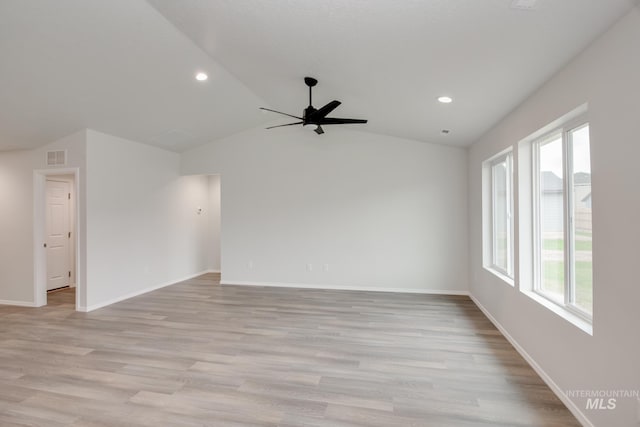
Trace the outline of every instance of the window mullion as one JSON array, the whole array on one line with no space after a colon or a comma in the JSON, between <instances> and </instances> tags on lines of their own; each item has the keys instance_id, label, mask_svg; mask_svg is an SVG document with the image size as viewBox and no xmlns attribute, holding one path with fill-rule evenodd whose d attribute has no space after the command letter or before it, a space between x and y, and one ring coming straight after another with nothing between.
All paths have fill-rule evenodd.
<instances>
[{"instance_id":1,"label":"window mullion","mask_svg":"<svg viewBox=\"0 0 640 427\"><path fill-rule=\"evenodd\" d=\"M512 223L513 225L512 208L512 174L511 157L509 154L506 158L506 199L506 218L507 222L506 227L507 239L506 237L507 272L511 277L513 270L513 264L512 260L513 254L513 246L512 242L513 236Z\"/></svg>"},{"instance_id":2,"label":"window mullion","mask_svg":"<svg viewBox=\"0 0 640 427\"><path fill-rule=\"evenodd\" d=\"M574 300L574 270L573 225L572 198L573 178L572 149L568 130L563 129L562 138L563 138L564 174L564 193L563 201L565 214L564 218L565 226L564 232L565 264L564 297L565 306L571 305Z\"/></svg>"},{"instance_id":3,"label":"window mullion","mask_svg":"<svg viewBox=\"0 0 640 427\"><path fill-rule=\"evenodd\" d=\"M498 254L497 251L497 237L496 232L498 228L496 222L497 221L496 214L497 211L496 206L496 193L497 191L496 186L495 167L493 163L491 166L491 219L492 217L491 226L491 242L492 254L491 265L495 267Z\"/></svg>"},{"instance_id":4,"label":"window mullion","mask_svg":"<svg viewBox=\"0 0 640 427\"><path fill-rule=\"evenodd\" d=\"M540 206L540 172L539 168L540 162L539 158L540 152L540 143L532 144L532 150L533 168L532 172L533 190L533 219L532 223L533 233L533 245L534 249L533 253L534 257L533 263L534 267L534 284L533 288L537 291L541 291L541 241Z\"/></svg>"}]
</instances>

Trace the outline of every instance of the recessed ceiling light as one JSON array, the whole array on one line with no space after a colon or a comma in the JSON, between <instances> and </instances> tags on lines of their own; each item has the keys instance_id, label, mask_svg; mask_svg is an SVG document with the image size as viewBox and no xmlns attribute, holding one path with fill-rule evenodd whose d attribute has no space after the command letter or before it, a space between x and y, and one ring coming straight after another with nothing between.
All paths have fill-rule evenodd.
<instances>
[{"instance_id":1,"label":"recessed ceiling light","mask_svg":"<svg viewBox=\"0 0 640 427\"><path fill-rule=\"evenodd\" d=\"M197 81L204 81L208 79L208 75L206 73L202 72L198 72L195 77Z\"/></svg>"},{"instance_id":2,"label":"recessed ceiling light","mask_svg":"<svg viewBox=\"0 0 640 427\"><path fill-rule=\"evenodd\" d=\"M444 103L449 103L453 102L453 99L451 97L447 96L440 96L438 99L439 102Z\"/></svg>"}]
</instances>

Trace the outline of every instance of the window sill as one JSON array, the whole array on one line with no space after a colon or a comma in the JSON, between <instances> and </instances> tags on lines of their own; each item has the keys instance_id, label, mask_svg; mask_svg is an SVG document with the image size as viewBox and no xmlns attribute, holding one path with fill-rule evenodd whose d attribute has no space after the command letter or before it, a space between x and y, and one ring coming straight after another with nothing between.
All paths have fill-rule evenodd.
<instances>
[{"instance_id":1,"label":"window sill","mask_svg":"<svg viewBox=\"0 0 640 427\"><path fill-rule=\"evenodd\" d=\"M515 286L515 284L514 279L508 276L501 272L490 267L485 266L484 269L496 276L500 279L505 282L509 285L513 287Z\"/></svg>"},{"instance_id":2,"label":"window sill","mask_svg":"<svg viewBox=\"0 0 640 427\"><path fill-rule=\"evenodd\" d=\"M566 320L586 333L593 336L593 324L580 317L559 305L556 304L542 296L532 291L523 291L523 293L532 299Z\"/></svg>"}]
</instances>

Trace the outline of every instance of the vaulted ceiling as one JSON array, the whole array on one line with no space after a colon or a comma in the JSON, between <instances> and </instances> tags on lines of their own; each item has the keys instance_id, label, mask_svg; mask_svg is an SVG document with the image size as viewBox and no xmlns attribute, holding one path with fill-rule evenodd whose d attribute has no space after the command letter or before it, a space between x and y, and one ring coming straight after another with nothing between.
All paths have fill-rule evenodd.
<instances>
[{"instance_id":1,"label":"vaulted ceiling","mask_svg":"<svg viewBox=\"0 0 640 427\"><path fill-rule=\"evenodd\" d=\"M356 125L357 129L429 142L465 146L472 143L638 2L630 0L537 0L533 11L513 8L514 0L269 0L55 0L0 0L0 151L36 147L83 128L91 128L178 152L255 126L288 122L288 118L259 112L258 107L264 106L299 115L308 102L303 76L314 76L320 81L313 94L316 108L335 98L344 102L332 115L369 119L368 125ZM445 105L436 101L439 95L453 96L455 102ZM203 70L210 76L206 82L195 81L194 74ZM264 132L288 132L285 127Z\"/></svg>"}]
</instances>

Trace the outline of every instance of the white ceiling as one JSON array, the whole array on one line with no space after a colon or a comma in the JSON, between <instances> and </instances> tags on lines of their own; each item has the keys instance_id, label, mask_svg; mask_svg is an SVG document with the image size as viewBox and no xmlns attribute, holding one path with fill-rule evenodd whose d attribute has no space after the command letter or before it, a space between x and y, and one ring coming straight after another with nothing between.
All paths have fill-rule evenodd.
<instances>
[{"instance_id":1,"label":"white ceiling","mask_svg":"<svg viewBox=\"0 0 640 427\"><path fill-rule=\"evenodd\" d=\"M473 142L637 3L631 0L539 0L535 11L513 10L510 0L147 0L0 0L0 150L36 147L85 127L179 151L264 123L288 123L288 118L258 112L259 105L298 115L307 104L307 93L302 78L308 74L320 80L313 94L316 108L335 98L344 102L331 116L369 118L369 125L351 125L358 129L430 142L465 146ZM192 78L197 70L206 70L211 78L203 84ZM454 97L454 104L440 105L435 98L445 93ZM442 129L452 130L448 136L441 135ZM267 132L288 132L286 127Z\"/></svg>"},{"instance_id":2,"label":"white ceiling","mask_svg":"<svg viewBox=\"0 0 640 427\"><path fill-rule=\"evenodd\" d=\"M82 129L89 128L178 151L261 124L266 119L256 108L264 102L183 35L147 3L141 0L0 0L0 150L35 147ZM212 76L206 83L199 83L193 78L198 69L206 69Z\"/></svg>"}]
</instances>

